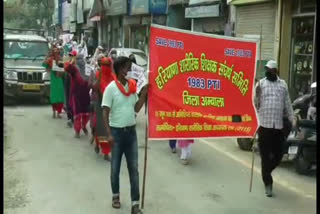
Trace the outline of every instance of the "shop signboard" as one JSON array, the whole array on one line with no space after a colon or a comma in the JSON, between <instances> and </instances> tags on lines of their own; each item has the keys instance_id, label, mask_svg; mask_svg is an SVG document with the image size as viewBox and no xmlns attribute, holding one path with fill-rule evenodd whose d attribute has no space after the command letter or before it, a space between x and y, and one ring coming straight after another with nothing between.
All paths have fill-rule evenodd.
<instances>
[{"instance_id":1,"label":"shop signboard","mask_svg":"<svg viewBox=\"0 0 320 214\"><path fill-rule=\"evenodd\" d=\"M190 3L189 2L189 0L168 0L168 4L171 5L186 4Z\"/></svg>"},{"instance_id":2,"label":"shop signboard","mask_svg":"<svg viewBox=\"0 0 320 214\"><path fill-rule=\"evenodd\" d=\"M106 9L106 15L111 16L122 15L127 14L127 0L110 0L109 3L108 7Z\"/></svg>"},{"instance_id":3,"label":"shop signboard","mask_svg":"<svg viewBox=\"0 0 320 214\"><path fill-rule=\"evenodd\" d=\"M77 1L77 23L80 24L84 23L83 10L83 1Z\"/></svg>"},{"instance_id":4,"label":"shop signboard","mask_svg":"<svg viewBox=\"0 0 320 214\"><path fill-rule=\"evenodd\" d=\"M189 7L185 9L185 17L188 18L197 18L214 17L219 17L220 15L220 8L219 10L220 5L218 3L217 5L201 6L193 7Z\"/></svg>"},{"instance_id":5,"label":"shop signboard","mask_svg":"<svg viewBox=\"0 0 320 214\"><path fill-rule=\"evenodd\" d=\"M208 4L218 3L222 0L189 0L189 6L193 5Z\"/></svg>"},{"instance_id":6,"label":"shop signboard","mask_svg":"<svg viewBox=\"0 0 320 214\"><path fill-rule=\"evenodd\" d=\"M58 25L62 25L62 0L58 0Z\"/></svg>"},{"instance_id":7,"label":"shop signboard","mask_svg":"<svg viewBox=\"0 0 320 214\"><path fill-rule=\"evenodd\" d=\"M62 3L62 27L63 31L69 31L70 29L70 15L71 9L70 11L71 7L71 4L68 3L67 0L63 0Z\"/></svg>"},{"instance_id":8,"label":"shop signboard","mask_svg":"<svg viewBox=\"0 0 320 214\"><path fill-rule=\"evenodd\" d=\"M166 14L167 12L167 0L131 0L129 4L130 4L130 15L137 15L150 14L159 15Z\"/></svg>"},{"instance_id":9,"label":"shop signboard","mask_svg":"<svg viewBox=\"0 0 320 214\"><path fill-rule=\"evenodd\" d=\"M167 0L149 0L149 12L152 14L158 15L167 14Z\"/></svg>"},{"instance_id":10,"label":"shop signboard","mask_svg":"<svg viewBox=\"0 0 320 214\"><path fill-rule=\"evenodd\" d=\"M130 3L130 15L137 15L148 14L149 12L149 0L131 0Z\"/></svg>"}]
</instances>

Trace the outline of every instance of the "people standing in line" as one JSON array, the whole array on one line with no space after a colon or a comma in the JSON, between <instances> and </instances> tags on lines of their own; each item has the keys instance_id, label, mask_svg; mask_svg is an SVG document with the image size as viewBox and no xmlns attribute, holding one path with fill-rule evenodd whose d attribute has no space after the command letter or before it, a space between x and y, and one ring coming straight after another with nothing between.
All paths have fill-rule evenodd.
<instances>
[{"instance_id":1,"label":"people standing in line","mask_svg":"<svg viewBox=\"0 0 320 214\"><path fill-rule=\"evenodd\" d=\"M52 69L54 65L54 62L57 66L61 59L60 56L60 52L58 48L54 45L52 49L48 58L44 61L43 65L46 69L47 72L50 72L50 102L52 106L53 116L53 118L57 118L55 117L61 118L61 115L64 104L65 97L64 96L64 88L62 76L64 74L61 72L56 71L52 70Z\"/></svg>"},{"instance_id":2,"label":"people standing in line","mask_svg":"<svg viewBox=\"0 0 320 214\"><path fill-rule=\"evenodd\" d=\"M77 52L75 51L70 52L71 60L65 64L65 71L69 73L71 77L71 91L69 101L72 107L73 111L74 123L75 137L78 138L80 137L80 131L82 130L88 136L88 131L86 126L90 118L89 111L90 105L90 101L88 81L84 80L81 75L77 66Z\"/></svg>"},{"instance_id":3,"label":"people standing in line","mask_svg":"<svg viewBox=\"0 0 320 214\"><path fill-rule=\"evenodd\" d=\"M195 141L191 139L187 140L187 139L185 140L177 140L178 146L180 149L181 147L181 154L180 158L182 162L182 164L186 165L189 164L191 156L192 151L192 147L191 146L194 142Z\"/></svg>"},{"instance_id":4,"label":"people standing in line","mask_svg":"<svg viewBox=\"0 0 320 214\"><path fill-rule=\"evenodd\" d=\"M172 154L173 153L176 153L176 144L177 140L169 140L169 145L171 149Z\"/></svg>"},{"instance_id":5,"label":"people standing in line","mask_svg":"<svg viewBox=\"0 0 320 214\"><path fill-rule=\"evenodd\" d=\"M121 207L120 200L119 177L121 165L121 161L123 154L125 155L129 174L131 189L131 197L132 203L131 214L138 214L142 213L139 207L140 194L139 189L138 157L138 145L137 141L135 113L139 112L146 100L147 92L147 87L143 88L139 99L136 93L137 89L135 81L126 79L127 74L131 67L131 62L129 58L121 56L114 61L114 70L116 75L115 80L110 83L104 92L102 101L103 113L108 135L108 142L112 144L111 171L111 186L113 195L112 200L112 207L117 209Z\"/></svg>"},{"instance_id":6,"label":"people standing in line","mask_svg":"<svg viewBox=\"0 0 320 214\"><path fill-rule=\"evenodd\" d=\"M285 138L283 133L284 129L284 125L283 118L287 118L291 124L293 121L293 111L290 99L287 85L284 80L280 79L277 73L279 68L275 60L269 60L265 67L265 77L258 82L255 89L255 103L258 115L260 126L258 130L258 135L259 149L261 160L262 179L265 186L265 192L267 197L272 197L272 193L273 181L271 173L281 162L283 155L283 142Z\"/></svg>"},{"instance_id":7,"label":"people standing in line","mask_svg":"<svg viewBox=\"0 0 320 214\"><path fill-rule=\"evenodd\" d=\"M96 148L100 148L95 150L98 151L101 149L102 154L104 155L104 159L110 161L110 158L111 146L107 141L107 133L103 118L103 113L101 105L103 93L106 88L110 83L110 82L114 80L114 75L112 69L112 63L111 58L104 57L100 59L100 61L101 69L96 72L96 83L92 86L95 91L96 91L97 95L97 99L95 107L96 118L95 135Z\"/></svg>"}]
</instances>

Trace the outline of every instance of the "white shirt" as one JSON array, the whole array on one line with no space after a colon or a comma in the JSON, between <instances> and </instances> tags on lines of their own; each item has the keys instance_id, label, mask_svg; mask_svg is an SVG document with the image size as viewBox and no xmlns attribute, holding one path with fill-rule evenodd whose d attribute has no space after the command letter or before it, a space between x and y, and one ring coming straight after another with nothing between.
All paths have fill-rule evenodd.
<instances>
[{"instance_id":1,"label":"white shirt","mask_svg":"<svg viewBox=\"0 0 320 214\"><path fill-rule=\"evenodd\" d=\"M275 82L270 81L264 78L259 81L260 83L260 93L256 93L257 102L256 105L258 113L258 118L260 126L265 128L269 128L282 129L283 127L283 116L287 117L292 123L293 119L293 111L288 91L288 87L284 80L278 78ZM256 92L259 91L259 83L257 83L256 88Z\"/></svg>"}]
</instances>

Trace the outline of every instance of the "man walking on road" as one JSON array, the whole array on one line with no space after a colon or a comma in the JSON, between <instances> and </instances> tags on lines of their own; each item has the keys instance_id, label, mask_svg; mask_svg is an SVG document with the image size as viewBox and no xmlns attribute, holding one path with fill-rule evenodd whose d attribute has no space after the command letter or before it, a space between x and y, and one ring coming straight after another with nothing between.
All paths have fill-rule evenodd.
<instances>
[{"instance_id":1,"label":"man walking on road","mask_svg":"<svg viewBox=\"0 0 320 214\"><path fill-rule=\"evenodd\" d=\"M130 179L132 207L131 214L140 214L142 213L139 207L140 194L139 189L138 157L138 150L137 141L135 113L139 112L146 100L147 92L147 87L143 87L139 100L136 91L136 85L134 80L127 80L126 76L131 67L131 60L127 57L118 57L114 63L114 70L116 74L116 79L109 84L104 92L102 101L103 113L108 135L108 142L112 144L111 173L111 184L113 196L112 203L113 208L120 209L120 200L119 177L122 155L125 154Z\"/></svg>"},{"instance_id":2,"label":"man walking on road","mask_svg":"<svg viewBox=\"0 0 320 214\"><path fill-rule=\"evenodd\" d=\"M277 74L278 65L273 59L267 62L265 68L266 72L265 77L259 81L256 87L256 105L260 126L258 130L258 136L259 148L261 159L262 177L265 187L267 197L272 197L272 187L273 181L271 173L281 162L283 155L282 147L284 139L283 131L284 125L283 118L287 118L292 125L293 119L293 110L292 108L287 85L284 80L280 79Z\"/></svg>"}]
</instances>

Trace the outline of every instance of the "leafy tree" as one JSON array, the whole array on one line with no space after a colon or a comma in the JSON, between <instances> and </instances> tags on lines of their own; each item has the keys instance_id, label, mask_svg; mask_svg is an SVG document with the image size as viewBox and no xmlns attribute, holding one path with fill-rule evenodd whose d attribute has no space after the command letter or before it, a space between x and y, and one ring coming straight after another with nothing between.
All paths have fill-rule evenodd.
<instances>
[{"instance_id":1,"label":"leafy tree","mask_svg":"<svg viewBox=\"0 0 320 214\"><path fill-rule=\"evenodd\" d=\"M4 26L14 28L39 29L43 29L45 24L45 26L48 30L52 21L52 16L54 9L54 0L8 0L4 2Z\"/></svg>"}]
</instances>

